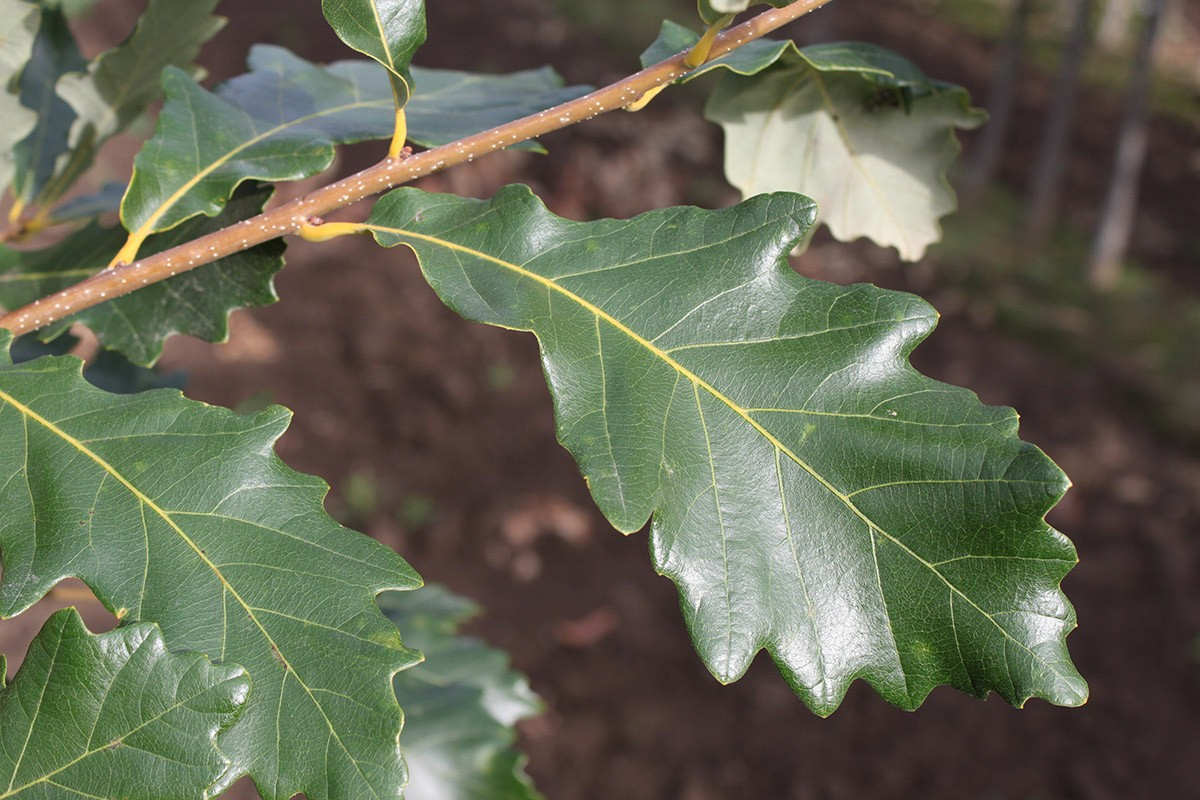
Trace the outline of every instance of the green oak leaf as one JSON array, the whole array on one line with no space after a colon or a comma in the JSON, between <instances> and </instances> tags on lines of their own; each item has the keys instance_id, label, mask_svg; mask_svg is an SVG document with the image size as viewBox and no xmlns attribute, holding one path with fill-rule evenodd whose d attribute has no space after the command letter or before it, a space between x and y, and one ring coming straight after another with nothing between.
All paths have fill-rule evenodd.
<instances>
[{"instance_id":1,"label":"green oak leaf","mask_svg":"<svg viewBox=\"0 0 1200 800\"><path fill-rule=\"evenodd\" d=\"M37 114L37 127L15 146L16 177L13 188L14 197L27 204L33 201L55 175L59 159L70 153L69 132L75 120L75 111L56 92L58 81L66 74L86 70L87 62L81 54L62 10L44 4L41 9L41 21L30 59L19 79L21 103Z\"/></svg>"},{"instance_id":2,"label":"green oak leaf","mask_svg":"<svg viewBox=\"0 0 1200 800\"><path fill-rule=\"evenodd\" d=\"M229 764L216 747L218 732L227 726L246 699L250 683L240 666L213 666L199 654L170 654L157 627L146 624L129 626L98 636L89 633L74 608L55 613L38 634L12 684L5 689L0 681L0 798L120 798L126 800L163 798L202 798Z\"/></svg>"},{"instance_id":3,"label":"green oak leaf","mask_svg":"<svg viewBox=\"0 0 1200 800\"><path fill-rule=\"evenodd\" d=\"M89 64L86 71L64 75L57 83L57 94L73 108L76 116L69 133L70 154L58 167L53 181L45 188L43 202L54 202L91 167L100 146L111 137L127 129L161 94L160 73L166 66L176 66L198 77L204 72L193 63L201 47L223 27L225 20L212 14L219 0L151 0L132 34L120 45L102 54Z\"/></svg>"},{"instance_id":4,"label":"green oak leaf","mask_svg":"<svg viewBox=\"0 0 1200 800\"><path fill-rule=\"evenodd\" d=\"M533 800L540 797L522 768L524 757L513 749L515 723L542 710L524 677L510 669L507 656L479 640L457 634L462 623L479 613L477 606L437 585L428 585L414 592L382 595L379 602L385 613L405 634L406 643L422 651L426 661L395 676L395 690L405 713L405 728L401 740L411 776L404 793L406 800Z\"/></svg>"},{"instance_id":5,"label":"green oak leaf","mask_svg":"<svg viewBox=\"0 0 1200 800\"><path fill-rule=\"evenodd\" d=\"M927 79L914 65L888 49L861 43L837 43L798 48L790 41L757 40L684 76L685 81L718 69L724 72L709 102L706 115L724 128L727 179L746 196L782 190L802 192L818 201L821 220L840 241L866 236L882 246L894 246L904 260L919 261L928 246L942 237L938 220L955 209L957 201L945 175L961 150L954 130L976 128L987 116L971 106L965 89ZM693 45L699 37L684 27L667 22L655 44L643 54L643 62L652 63Z\"/></svg>"},{"instance_id":6,"label":"green oak leaf","mask_svg":"<svg viewBox=\"0 0 1200 800\"><path fill-rule=\"evenodd\" d=\"M371 61L340 62L323 69L278 47L257 46L250 56L250 71L209 93L177 69L166 69L163 80L167 99L155 135L136 158L134 175L122 205L122 222L137 237L168 229L196 215L217 213L235 186L250 178L269 181L296 180L317 174L332 165L336 145L392 137L395 117L387 76ZM425 88L414 97L408 111L410 140L423 145L443 144L582 94L581 87L563 89L559 77L548 69L494 77L425 69L419 72Z\"/></svg>"},{"instance_id":7,"label":"green oak leaf","mask_svg":"<svg viewBox=\"0 0 1200 800\"><path fill-rule=\"evenodd\" d=\"M674 207L630 219L577 223L555 217L524 187L509 187L487 202L401 189L378 201L370 223L380 244L414 249L427 280L449 306L468 319L536 333L555 403L560 441L574 454L601 510L620 531L634 532L650 518L654 567L677 582L693 641L709 669L724 683L741 677L758 650L767 648L796 692L822 716L834 711L853 679L864 678L892 703L913 709L940 683L981 697L993 690L1018 706L1032 695L1069 706L1084 702L1087 688L1071 663L1064 642L1076 618L1058 583L1077 561L1072 544L1043 520L1069 483L1043 452L1019 439L1013 410L983 406L973 393L921 376L906 358L935 325L936 313L919 298L866 285L843 287L803 278L787 268L786 254L805 236L816 212L812 200L793 194L762 195L720 211Z\"/></svg>"},{"instance_id":8,"label":"green oak leaf","mask_svg":"<svg viewBox=\"0 0 1200 800\"><path fill-rule=\"evenodd\" d=\"M373 58L386 68L390 76L395 108L404 108L413 92L414 79L410 69L411 59L426 38L425 7L424 0L321 0L325 17L342 41L355 50Z\"/></svg>"},{"instance_id":9,"label":"green oak leaf","mask_svg":"<svg viewBox=\"0 0 1200 800\"><path fill-rule=\"evenodd\" d=\"M501 75L489 75L462 71L424 68L413 66L412 71L420 87L407 106L408 142L425 147L441 146L585 95L593 89L589 86L565 86L562 78L552 68L546 67ZM371 106L375 119L372 138L381 139L390 137L393 121L386 77L373 63L360 60L349 60L329 65L328 71L353 85L361 97L376 99ZM512 148L545 153L544 149L536 140L516 144Z\"/></svg>"},{"instance_id":10,"label":"green oak leaf","mask_svg":"<svg viewBox=\"0 0 1200 800\"><path fill-rule=\"evenodd\" d=\"M140 289L136 292L92 307L42 332L45 338L55 337L76 321L89 326L105 346L122 352L133 362L147 367L158 360L168 337L178 332L213 342L225 342L229 336L228 317L234 309L266 306L277 300L272 278L283 266L284 243L275 240ZM92 223L44 250L32 251L0 247L0 304L14 309L66 288L105 268L126 240L125 230ZM177 228L150 238L145 247L146 255L160 252L257 215L271 195L270 188L248 183L239 190L218 217L193 220Z\"/></svg>"},{"instance_id":11,"label":"green oak leaf","mask_svg":"<svg viewBox=\"0 0 1200 800\"><path fill-rule=\"evenodd\" d=\"M201 652L218 662L241 664L253 678L253 692L234 725L221 735L217 746L231 761L212 793L217 794L244 773L251 775L265 800L285 800L302 791L310 800L397 796L407 776L397 742L403 718L392 687L393 674L420 661L374 602L380 591L414 589L421 580L400 557L376 541L338 526L322 509L327 484L287 468L272 451L291 414L278 406L247 417L186 399L178 391L160 390L133 395L110 395L85 383L77 357L48 357L13 366L7 355L10 335L0 332L0 498L1 618L23 612L66 576L81 578L120 619L156 622L173 649Z\"/></svg>"},{"instance_id":12,"label":"green oak leaf","mask_svg":"<svg viewBox=\"0 0 1200 800\"><path fill-rule=\"evenodd\" d=\"M13 150L36 126L39 116L20 102L18 80L31 56L40 21L39 6L18 0L0 0L0 190L6 189L12 180L15 169Z\"/></svg>"}]
</instances>

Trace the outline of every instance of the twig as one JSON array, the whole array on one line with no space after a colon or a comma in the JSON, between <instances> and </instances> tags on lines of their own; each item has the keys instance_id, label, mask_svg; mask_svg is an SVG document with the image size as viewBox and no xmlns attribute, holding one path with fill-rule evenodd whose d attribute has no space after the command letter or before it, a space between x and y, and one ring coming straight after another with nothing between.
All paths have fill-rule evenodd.
<instances>
[{"instance_id":1,"label":"twig","mask_svg":"<svg viewBox=\"0 0 1200 800\"><path fill-rule=\"evenodd\" d=\"M245 221L136 262L106 269L75 285L0 317L0 326L20 335L31 332L101 303L282 236L297 234L310 217L318 217L396 186L635 103L643 95L686 74L692 69L685 64L686 53L681 53L615 83L577 99L481 133L405 158L390 158L356 174ZM828 3L831 0L799 0L783 8L772 8L717 36L707 57L714 59L769 33Z\"/></svg>"}]
</instances>

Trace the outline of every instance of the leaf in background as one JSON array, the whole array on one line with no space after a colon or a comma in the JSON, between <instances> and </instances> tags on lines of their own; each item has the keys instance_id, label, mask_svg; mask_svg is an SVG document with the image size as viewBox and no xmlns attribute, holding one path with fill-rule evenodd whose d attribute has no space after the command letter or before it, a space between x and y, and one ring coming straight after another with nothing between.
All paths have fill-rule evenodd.
<instances>
[{"instance_id":1,"label":"leaf in background","mask_svg":"<svg viewBox=\"0 0 1200 800\"><path fill-rule=\"evenodd\" d=\"M153 625L135 625L97 636L89 633L74 608L54 613L33 642L19 672L0 697L0 798L203 798L229 762L216 749L217 732L228 725L246 698L250 683L241 667L211 665L200 654L168 654L159 630Z\"/></svg>"},{"instance_id":2,"label":"leaf in background","mask_svg":"<svg viewBox=\"0 0 1200 800\"><path fill-rule=\"evenodd\" d=\"M102 54L89 65L86 71L63 76L57 86L58 95L74 109L76 117L70 131L71 154L59 167L53 183L45 190L43 202L50 203L58 199L92 164L99 147L112 136L123 131L161 97L160 75L165 66L176 66L197 77L202 71L193 63L201 47L223 27L225 20L212 14L219 0L151 0L132 34L119 46Z\"/></svg>"},{"instance_id":3,"label":"leaf in background","mask_svg":"<svg viewBox=\"0 0 1200 800\"><path fill-rule=\"evenodd\" d=\"M677 582L693 641L709 668L723 683L740 677L760 648L768 649L790 684L820 715L833 712L853 679L863 677L892 703L914 709L937 684L949 684L978 697L994 690L1018 706L1033 695L1067 706L1084 702L1087 688L1069 660L1064 641L1076 618L1058 583L1077 560L1071 543L1043 521L1069 482L1043 452L1019 439L1013 410L983 406L973 393L923 377L905 359L935 325L936 313L919 298L866 285L843 287L803 278L787 267L786 256L813 223L814 203L796 194L762 195L720 212L681 207L651 212L631 220L575 223L554 216L524 187L509 187L487 202L401 189L380 199L370 220L382 245L406 244L417 253L426 277L447 305L469 319L536 333L556 404L559 438L575 456L601 510L624 533L639 530L650 516L654 566Z\"/></svg>"},{"instance_id":4,"label":"leaf in background","mask_svg":"<svg viewBox=\"0 0 1200 800\"><path fill-rule=\"evenodd\" d=\"M562 78L550 66L501 75L490 75L452 70L428 69L414 66L412 70L419 87L407 106L408 142L425 147L440 146L577 98L593 90L590 86L564 86ZM371 62L352 60L331 64L327 70L350 83L362 97L377 98L372 107L376 118L374 138L381 139L389 137L394 119L386 76ZM512 149L522 149L545 153L545 149L534 140L515 144Z\"/></svg>"},{"instance_id":5,"label":"leaf in background","mask_svg":"<svg viewBox=\"0 0 1200 800\"><path fill-rule=\"evenodd\" d=\"M726 172L730 182L746 196L784 190L802 192L818 201L821 220L839 240L849 241L865 235L880 245L896 247L904 260L919 261L928 245L941 239L939 219L955 209L957 201L945 175L961 151L954 130L976 128L987 116L972 107L964 89L927 79L914 65L887 49L863 43L840 43L799 48L790 42L758 40L687 75L685 81L719 68L735 73L722 75L707 107L707 116L724 127ZM693 45L698 37L683 27L666 22L658 40L642 57L649 64Z\"/></svg>"},{"instance_id":6,"label":"leaf in background","mask_svg":"<svg viewBox=\"0 0 1200 800\"><path fill-rule=\"evenodd\" d=\"M479 613L475 605L437 585L428 585L414 592L384 595L380 599L381 608L405 634L405 643L422 651L426 661L395 676L396 693L405 713L405 727L401 742L409 767L410 781L404 792L405 800L533 800L539 796L522 767L525 758L513 749L515 722L538 713L542 707L524 677L511 670L506 655L477 639L457 634L462 623Z\"/></svg>"},{"instance_id":7,"label":"leaf in background","mask_svg":"<svg viewBox=\"0 0 1200 800\"><path fill-rule=\"evenodd\" d=\"M91 219L107 213L119 212L121 201L127 188L125 184L113 181L105 183L93 193L77 197L57 205L48 219L47 227L72 222Z\"/></svg>"},{"instance_id":8,"label":"leaf in background","mask_svg":"<svg viewBox=\"0 0 1200 800\"><path fill-rule=\"evenodd\" d=\"M337 144L391 138L395 121L394 106L386 77L373 63L360 60L319 67L277 47L257 46L250 55L250 71L209 93L176 69L163 74L167 98L156 133L137 157L133 179L122 205L122 220L135 241L153 232L166 230L198 214L217 214L236 185L251 178L268 181L297 180L320 173L332 164ZM582 93L580 88L562 88L560 78L548 69L493 77L425 70L432 90L419 92L411 104L410 139L425 145L441 144L524 115Z\"/></svg>"},{"instance_id":9,"label":"leaf in background","mask_svg":"<svg viewBox=\"0 0 1200 800\"><path fill-rule=\"evenodd\" d=\"M37 114L20 102L18 79L30 59L40 20L40 7L18 0L0 0L0 191L6 189L12 180L15 169L13 148L33 130L37 123Z\"/></svg>"},{"instance_id":10,"label":"leaf in background","mask_svg":"<svg viewBox=\"0 0 1200 800\"><path fill-rule=\"evenodd\" d=\"M788 5L794 0L697 0L697 7L702 20L707 24L712 24L723 16L729 14L737 14L755 5L769 5L776 8L780 8Z\"/></svg>"},{"instance_id":11,"label":"leaf in background","mask_svg":"<svg viewBox=\"0 0 1200 800\"><path fill-rule=\"evenodd\" d=\"M384 66L392 77L390 84L394 93L394 108L404 108L413 92L414 82L410 70L411 59L426 37L424 0L322 0L322 7L326 19L342 41L355 50L371 57Z\"/></svg>"},{"instance_id":12,"label":"leaf in background","mask_svg":"<svg viewBox=\"0 0 1200 800\"><path fill-rule=\"evenodd\" d=\"M132 394L153 389L166 388L184 389L187 379L187 373L183 371L165 373L135 365L119 353L109 350L101 350L85 366L83 374L89 383L108 392L122 394ZM34 335L23 336L14 340L9 353L14 364L50 355L64 355L72 351L79 343L79 339L68 332L48 342L43 342Z\"/></svg>"},{"instance_id":13,"label":"leaf in background","mask_svg":"<svg viewBox=\"0 0 1200 800\"><path fill-rule=\"evenodd\" d=\"M41 23L34 45L31 59L21 75L19 83L21 103L36 113L38 119L35 129L15 147L14 154L16 165L16 178L13 190L18 201L27 204L33 201L55 174L58 160L69 152L68 134L75 119L75 112L56 92L56 84L67 73L84 71L88 64L80 53L67 23L65 14L59 9L44 4L41 11Z\"/></svg>"},{"instance_id":14,"label":"leaf in background","mask_svg":"<svg viewBox=\"0 0 1200 800\"><path fill-rule=\"evenodd\" d=\"M0 503L0 552L3 558L0 617L21 613L65 577L80 577L109 609L123 619L157 622L173 649L200 651L216 661L241 664L253 678L253 690L236 723L219 738L218 747L232 762L217 784L220 790L248 772L265 800L285 800L302 791L311 800L398 795L406 775L397 740L403 718L391 685L394 673L419 661L374 602L380 591L416 588L421 580L401 558L378 542L338 526L321 507L328 485L287 468L272 451L291 414L278 406L247 417L190 400L169 389L117 397L93 388L80 375L81 361L72 357L46 358L13 366L6 355L10 337L0 332Z\"/></svg>"},{"instance_id":15,"label":"leaf in background","mask_svg":"<svg viewBox=\"0 0 1200 800\"><path fill-rule=\"evenodd\" d=\"M272 278L283 266L284 243L277 239L93 307L43 332L43 337L57 336L73 322L81 322L91 328L104 346L120 351L136 364L150 366L160 358L165 340L177 332L217 343L229 339L228 316L235 309L267 306L277 300ZM105 228L93 223L45 250L29 251L0 247L0 304L13 309L72 285L106 267L127 237L121 228ZM259 185L246 185L235 195L219 217L198 219L148 240L144 254L158 253L256 215L270 197L271 189Z\"/></svg>"}]
</instances>

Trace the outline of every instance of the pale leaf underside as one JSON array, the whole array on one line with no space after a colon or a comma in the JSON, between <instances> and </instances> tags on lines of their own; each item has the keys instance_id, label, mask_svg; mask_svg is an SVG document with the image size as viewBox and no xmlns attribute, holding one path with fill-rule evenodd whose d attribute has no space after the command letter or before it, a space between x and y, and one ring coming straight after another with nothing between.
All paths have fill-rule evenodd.
<instances>
[{"instance_id":1,"label":"pale leaf underside","mask_svg":"<svg viewBox=\"0 0 1200 800\"><path fill-rule=\"evenodd\" d=\"M526 679L511 669L505 654L474 638L459 635L458 628L479 611L473 604L434 584L413 592L387 594L380 598L380 606L405 634L405 642L424 653L426 661L395 676L396 695L405 711L405 727L401 740L411 776L404 793L407 800L535 800L540 797L522 768L524 759L513 747L516 721L537 713L541 708Z\"/></svg>"},{"instance_id":2,"label":"pale leaf underside","mask_svg":"<svg viewBox=\"0 0 1200 800\"><path fill-rule=\"evenodd\" d=\"M902 259L916 262L941 235L939 219L954 210L957 201L945 175L961 150L954 131L977 127L987 116L972 107L964 89L929 79L909 61L884 47L856 42L822 44L800 48L791 42L759 39L684 76L684 82L716 70L723 73L707 106L707 117L724 127L726 176L746 196L777 191L798 191L818 201L820 219L840 241L866 237L881 245L895 247ZM643 62L652 63L694 45L699 36L683 27L666 21L657 41L643 54Z\"/></svg>"}]
</instances>

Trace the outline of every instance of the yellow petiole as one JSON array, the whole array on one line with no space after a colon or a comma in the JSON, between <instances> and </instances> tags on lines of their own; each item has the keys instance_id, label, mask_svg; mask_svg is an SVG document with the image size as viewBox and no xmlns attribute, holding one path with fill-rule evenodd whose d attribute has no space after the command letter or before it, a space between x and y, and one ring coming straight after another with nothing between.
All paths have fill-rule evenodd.
<instances>
[{"instance_id":1,"label":"yellow petiole","mask_svg":"<svg viewBox=\"0 0 1200 800\"><path fill-rule=\"evenodd\" d=\"M390 146L388 156L392 159L400 158L405 147L407 138L407 124L405 112L404 108L397 108L395 115L395 126L393 138Z\"/></svg>"},{"instance_id":2,"label":"yellow petiole","mask_svg":"<svg viewBox=\"0 0 1200 800\"><path fill-rule=\"evenodd\" d=\"M684 60L685 66L695 69L707 62L713 44L718 34L732 22L735 16L731 13L722 16L710 25L701 38L688 53Z\"/></svg>"},{"instance_id":3,"label":"yellow petiole","mask_svg":"<svg viewBox=\"0 0 1200 800\"><path fill-rule=\"evenodd\" d=\"M344 236L360 234L369 231L370 227L364 224L340 222L326 222L314 217L305 221L297 230L297 234L305 241L321 243Z\"/></svg>"}]
</instances>

